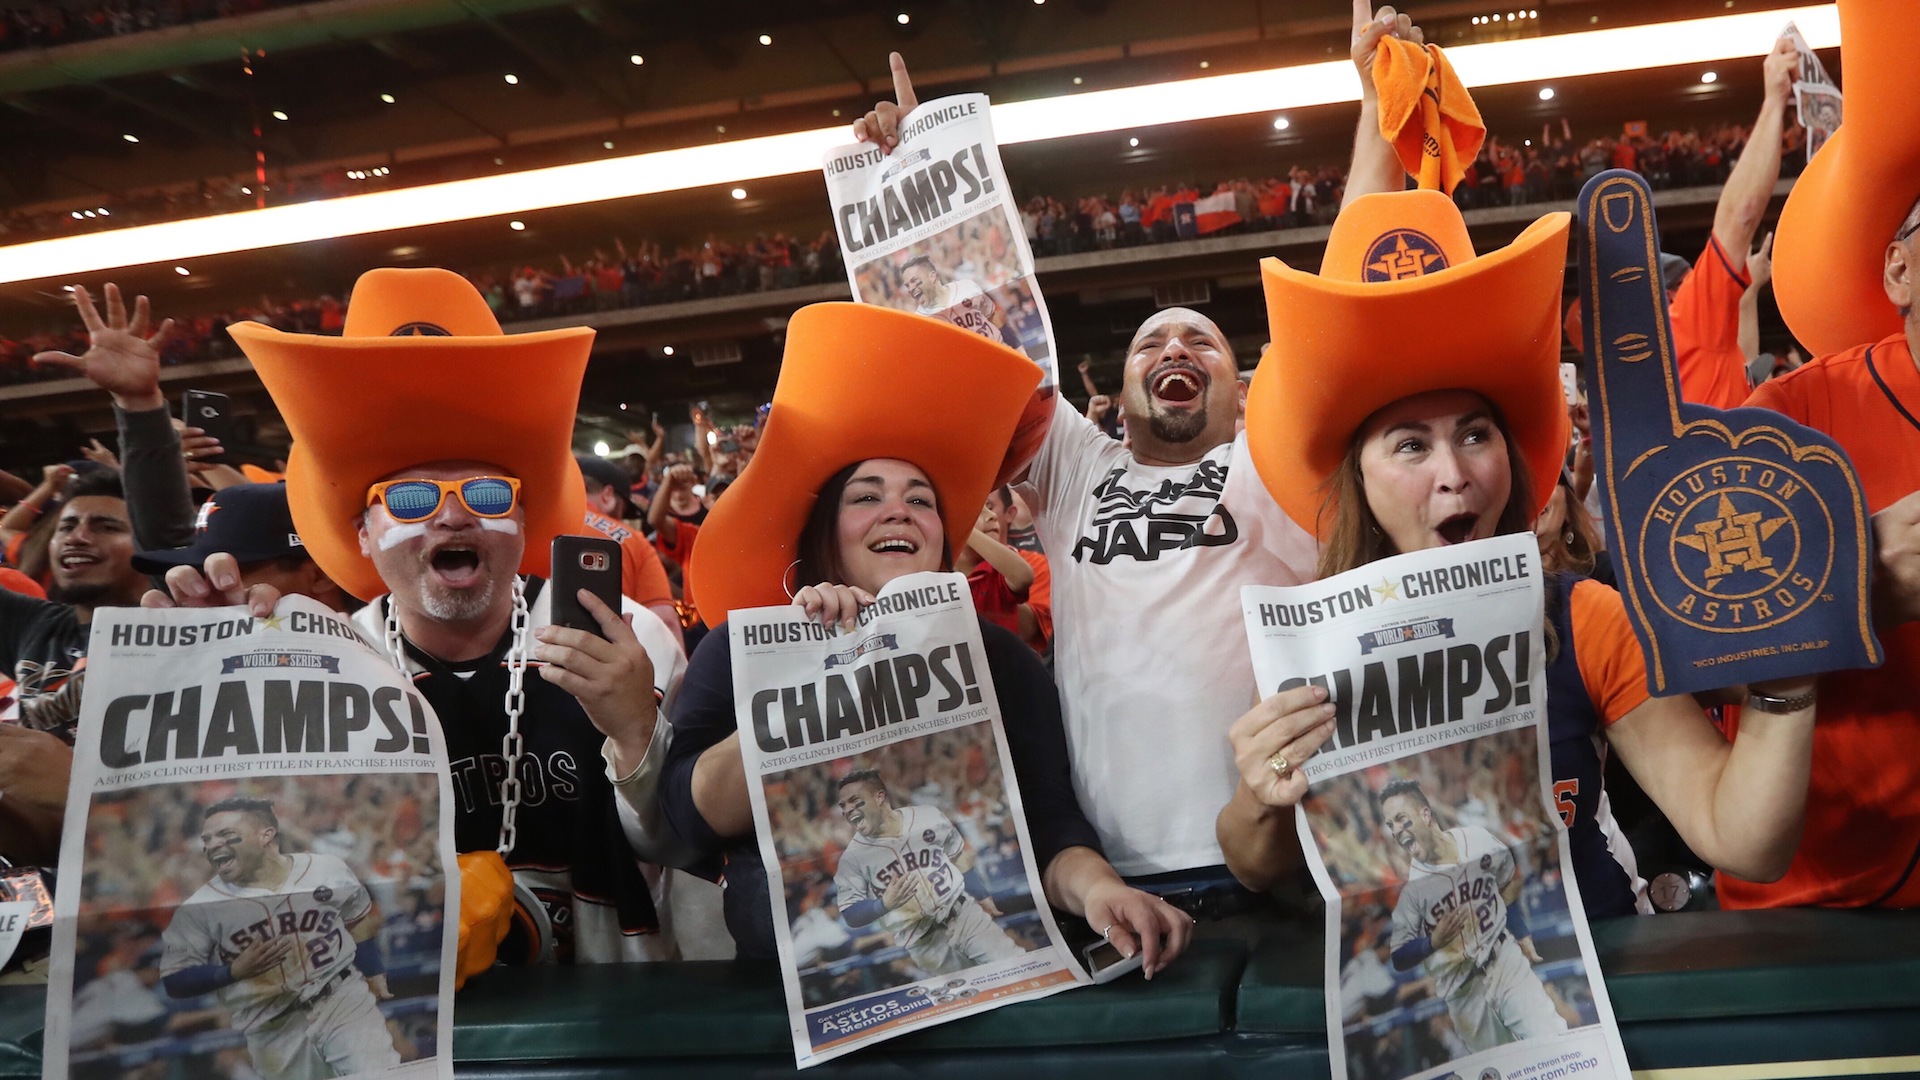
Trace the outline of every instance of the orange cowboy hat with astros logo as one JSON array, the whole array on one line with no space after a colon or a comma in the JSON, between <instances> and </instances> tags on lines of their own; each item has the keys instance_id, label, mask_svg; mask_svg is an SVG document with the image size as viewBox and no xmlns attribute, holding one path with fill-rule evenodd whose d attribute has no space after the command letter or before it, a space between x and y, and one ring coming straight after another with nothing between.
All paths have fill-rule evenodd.
<instances>
[{"instance_id":1,"label":"orange cowboy hat with astros logo","mask_svg":"<svg viewBox=\"0 0 1920 1080\"><path fill-rule=\"evenodd\" d=\"M1256 370L1246 401L1248 451L1264 484L1291 517L1323 538L1331 525L1329 484L1361 426L1374 412L1404 397L1440 390L1468 390L1482 395L1500 408L1517 449L1533 467L1536 511L1551 495L1571 429L1560 382L1560 308L1571 216L1563 211L1540 218L1504 249L1476 256L1462 215L1452 200L1434 189L1362 195L1342 210L1331 231L1320 274L1306 273L1271 257L1261 262L1272 344Z\"/></svg>"},{"instance_id":2,"label":"orange cowboy hat with astros logo","mask_svg":"<svg viewBox=\"0 0 1920 1080\"><path fill-rule=\"evenodd\" d=\"M1839 0L1845 99L1844 124L1815 154L1792 188L1780 216L1773 253L1773 289L1780 311L1793 335L1817 356L1840 352L1899 333L1904 321L1882 287L1885 251L1920 196L1920 121L1912 107L1920 92L1920 71L1901 27L1911 26L1916 7L1908 0Z\"/></svg>"},{"instance_id":3,"label":"orange cowboy hat with astros logo","mask_svg":"<svg viewBox=\"0 0 1920 1080\"><path fill-rule=\"evenodd\" d=\"M861 303L812 304L797 311L788 324L785 352L768 419L753 458L715 503L700 530L688 571L703 609L716 613L788 603L793 583L788 578L803 529L822 486L843 468L873 458L908 461L926 473L934 488L952 552L964 547L1043 373L1040 367L1014 350L938 319Z\"/></svg>"},{"instance_id":4,"label":"orange cowboy hat with astros logo","mask_svg":"<svg viewBox=\"0 0 1920 1080\"><path fill-rule=\"evenodd\" d=\"M366 272L354 287L341 337L286 333L254 322L235 323L228 330L257 370L293 436L286 474L288 500L297 532L314 561L352 596L367 600L388 590L359 546L358 530L370 486L397 470L438 461L482 462L520 480L526 544L520 572L546 575L551 537L578 531L585 515L585 488L570 446L581 384L595 332L585 327L505 335L480 293L463 277L447 270L384 268Z\"/></svg>"}]
</instances>

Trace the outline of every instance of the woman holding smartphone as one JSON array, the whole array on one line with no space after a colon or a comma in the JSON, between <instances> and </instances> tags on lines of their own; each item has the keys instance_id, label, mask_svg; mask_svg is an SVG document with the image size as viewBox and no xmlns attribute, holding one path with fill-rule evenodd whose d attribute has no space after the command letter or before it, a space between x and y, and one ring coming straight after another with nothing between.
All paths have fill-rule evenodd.
<instances>
[{"instance_id":1,"label":"woman holding smartphone","mask_svg":"<svg viewBox=\"0 0 1920 1080\"><path fill-rule=\"evenodd\" d=\"M1041 374L1030 361L999 345L936 320L865 305L820 303L795 313L769 419L752 462L712 510L702 534L696 586L710 611L793 603L803 617L853 629L859 613L889 582L910 573L951 569L953 552L965 543ZM1037 656L1014 635L983 620L980 630L1047 899L1086 921L1127 956L1142 953L1149 978L1185 948L1192 920L1158 899L1126 885L1108 863L1075 798L1055 687ZM673 712L674 735L662 783L663 815L692 850L687 869L726 881L726 919L742 956L773 956L775 938L738 736L729 635L718 626L695 651ZM870 806L845 812L857 831L887 794L869 787ZM870 912L848 907L841 918L861 928ZM932 411L920 406L937 399L949 405Z\"/></svg>"}]
</instances>

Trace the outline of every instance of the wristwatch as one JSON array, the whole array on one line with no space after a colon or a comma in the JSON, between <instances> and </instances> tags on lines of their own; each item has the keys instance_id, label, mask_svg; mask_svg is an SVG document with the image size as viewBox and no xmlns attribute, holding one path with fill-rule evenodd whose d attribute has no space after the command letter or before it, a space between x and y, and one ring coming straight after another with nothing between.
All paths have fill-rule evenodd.
<instances>
[{"instance_id":1,"label":"wristwatch","mask_svg":"<svg viewBox=\"0 0 1920 1080\"><path fill-rule=\"evenodd\" d=\"M1746 707L1764 713L1785 715L1798 712L1813 706L1817 699L1817 690L1810 690L1805 693L1791 697L1783 697L1764 694L1749 688Z\"/></svg>"}]
</instances>

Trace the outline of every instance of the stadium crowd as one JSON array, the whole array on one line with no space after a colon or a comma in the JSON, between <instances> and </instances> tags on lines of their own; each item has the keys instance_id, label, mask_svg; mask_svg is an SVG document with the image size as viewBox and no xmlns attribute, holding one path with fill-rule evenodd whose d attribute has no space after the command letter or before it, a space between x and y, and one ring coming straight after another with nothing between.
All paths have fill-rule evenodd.
<instances>
[{"instance_id":1,"label":"stadium crowd","mask_svg":"<svg viewBox=\"0 0 1920 1080\"><path fill-rule=\"evenodd\" d=\"M1401 553L1528 531L1552 577L1544 610L1552 777L1497 740L1416 765L1433 829L1475 825L1515 849L1517 895L1496 947L1567 936L1544 916L1572 874L1594 918L1652 912L1652 899L1615 835L1666 828L1728 907L1920 903L1908 836L1847 840L1847 753L1911 771L1863 726L1911 748L1920 592L1920 445L1872 395L1803 398L1842 367L1837 349L1802 368L1757 352L1753 302L1772 282L1770 198L1793 145L1784 117L1796 55L1785 41L1765 59L1766 97L1754 125L1575 142L1566 126L1463 158L1451 198L1404 189L1408 163L1378 130L1381 91L1368 80L1350 168L1022 204L1020 222L1039 255L1166 241L1197 232L1333 223L1386 235L1466 233L1462 209L1564 200L1607 168L1639 170L1653 186L1720 186L1712 237L1697 258L1663 262L1681 407L1772 407L1848 441L1874 511L1878 592L1858 598L1896 653L1883 668L1753 683L1730 698L1654 697L1620 595L1608 586L1587 385L1538 328L1560 317L1566 259L1549 246L1505 261L1454 249L1451 283L1515 263L1525 269L1454 328L1402 327L1385 304L1414 290L1329 263L1319 275L1265 266L1273 339L1248 387L1224 334L1203 313L1169 307L1138 327L1112 398L1081 371L1087 404L1041 394L1022 336L872 305L813 305L792 316L775 400L750 419L691 409L692 448L673 451L659 422L605 458L565 456L590 334L450 334L441 328L782 287L841 275L831 235L627 247L495 272L372 271L354 295L166 325L145 301L75 292L83 327L12 345L12 356L93 381L116 409L118 467L49 463L40 479L0 476L13 507L0 517L0 781L8 858L48 859L83 694L87 623L103 606L253 604L296 591L348 611L442 712L448 739L498 747L487 708L528 708L533 737L567 736L587 812L520 827L552 845L533 866L575 926L578 961L664 959L662 868L728 882L726 925L745 956L771 940L775 919L807 942L812 1001L946 974L924 948L890 942L875 920L905 905L893 893L843 903L836 880L861 814L937 807L965 841L945 849L977 910L1025 949L1032 924L997 906L1028 849L1051 905L1160 970L1197 934L1239 935L1279 918L1302 877L1294 810L1312 802L1302 764L1333 736L1335 706L1324 687L1301 685L1256 701L1239 586L1307 583ZM848 626L901 573L936 568L966 572L1021 794L1016 806L979 727L790 770L763 789L783 880L768 898L741 757L727 612L791 601L799 617ZM316 482L274 460L237 462L203 430L169 421L159 366L214 349L245 352L285 416ZM1350 949L1351 1021L1395 1013L1354 1074L1385 1079L1461 1055L1458 1006L1410 968L1447 943L1429 926L1419 951ZM300 807L299 847L334 847L415 914L432 907L430 822L372 784ZM105 813L82 888L134 911L176 901L201 872L174 812L133 813L131 797ZM1347 913L1354 940L1381 941L1414 874L1383 803L1383 773L1361 773L1323 840L1339 884L1366 887ZM561 625L517 577L565 532L619 540L628 620L583 592L600 634ZM1348 354L1299 358L1284 331L1305 321L1312 302L1355 325ZM1860 241L1893 284L1920 262L1920 210L1905 191L1905 233ZM1920 324L1908 293L1879 348L1889 377L1911 390ZM1355 63L1419 40L1404 17L1355 23ZM890 147L912 90L896 56L897 94L855 125L858 139ZM496 707L509 649L533 650L523 704ZM1545 783L1571 837L1569 866L1543 858ZM1579 981L1555 967L1550 995L1568 1023L1590 1022ZM498 810L460 810L463 848L490 852ZM102 973L149 943L123 928L86 957ZM1397 334L1457 335L1409 375ZM1487 374L1489 354L1538 365L1521 389ZM1272 450L1279 440L1324 437L1334 460ZM402 309L414 318L356 334L355 313ZM395 450L390 429L415 423L439 441ZM1890 820L1920 793L1879 789ZM520 807L522 815L574 813L557 798ZM1584 348L1578 307L1565 313L1568 342ZM346 433L324 420L350 407L362 425ZM1643 820L1620 809L1638 779ZM966 252L1005 252L1004 235Z\"/></svg>"},{"instance_id":2,"label":"stadium crowd","mask_svg":"<svg viewBox=\"0 0 1920 1080\"><path fill-rule=\"evenodd\" d=\"M698 242L620 241L575 259L564 252L548 263L465 270L502 323L838 282L845 276L837 240L828 229L810 241L780 231L736 240L710 234ZM1345 172L1337 166L1295 167L1283 178L1223 180L1213 184L1176 184L1075 197L1031 196L1021 205L1021 224L1035 256L1062 255L1218 235L1330 224L1345 192ZM1640 168L1655 190L1720 184L1745 145L1748 128L1731 124L1707 130L1598 137L1576 148L1565 125L1519 147L1490 138L1454 195L1463 209L1571 199L1585 181L1606 167ZM334 334L344 325L345 287L335 293L285 300L264 296L259 304L222 313L179 316L179 330L164 344L163 364L235 356L225 326L246 319L292 332ZM0 384L63 377L63 372L30 363L38 351L84 349L69 321L0 336ZM1176 206L1226 195L1232 207L1206 215L1184 230L1176 221ZM40 231L58 231L69 215L51 211L33 220L11 220L6 227L23 240ZM136 220L170 218L199 201L156 196ZM1783 144L1784 171L1796 172L1801 162L1799 129L1789 125Z\"/></svg>"},{"instance_id":3,"label":"stadium crowd","mask_svg":"<svg viewBox=\"0 0 1920 1080\"><path fill-rule=\"evenodd\" d=\"M29 3L15 2L0 11L0 51L55 47L71 43L144 32L165 27L226 18L293 3L300 0L111 0L107 2L68 2L64 0L37 0Z\"/></svg>"}]
</instances>

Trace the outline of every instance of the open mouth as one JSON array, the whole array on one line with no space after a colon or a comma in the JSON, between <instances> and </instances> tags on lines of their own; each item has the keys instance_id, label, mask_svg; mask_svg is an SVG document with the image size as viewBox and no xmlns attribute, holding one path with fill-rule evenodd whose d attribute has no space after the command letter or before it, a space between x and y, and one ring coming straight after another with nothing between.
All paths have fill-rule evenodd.
<instances>
[{"instance_id":1,"label":"open mouth","mask_svg":"<svg viewBox=\"0 0 1920 1080\"><path fill-rule=\"evenodd\" d=\"M1413 838L1410 832L1406 831L1402 831L1394 834L1394 838L1404 849L1411 850L1413 846Z\"/></svg>"},{"instance_id":2,"label":"open mouth","mask_svg":"<svg viewBox=\"0 0 1920 1080\"><path fill-rule=\"evenodd\" d=\"M83 551L71 551L62 554L58 562L59 569L70 571L75 571L99 564L102 560L98 555Z\"/></svg>"},{"instance_id":3,"label":"open mouth","mask_svg":"<svg viewBox=\"0 0 1920 1080\"><path fill-rule=\"evenodd\" d=\"M1471 539L1478 522L1478 515L1470 513L1460 513L1452 516L1442 521L1435 529L1444 544L1451 545L1462 543Z\"/></svg>"},{"instance_id":4,"label":"open mouth","mask_svg":"<svg viewBox=\"0 0 1920 1080\"><path fill-rule=\"evenodd\" d=\"M466 547L450 546L435 551L430 558L430 565L436 577L445 584L455 588L473 584L479 577L480 560L476 551Z\"/></svg>"},{"instance_id":5,"label":"open mouth","mask_svg":"<svg viewBox=\"0 0 1920 1080\"><path fill-rule=\"evenodd\" d=\"M919 545L909 538L903 537L888 537L876 541L868 546L876 554L891 555L911 555L917 553Z\"/></svg>"},{"instance_id":6,"label":"open mouth","mask_svg":"<svg viewBox=\"0 0 1920 1080\"><path fill-rule=\"evenodd\" d=\"M209 863L218 871L224 872L232 866L235 860L234 854L230 851L224 850L208 854Z\"/></svg>"},{"instance_id":7,"label":"open mouth","mask_svg":"<svg viewBox=\"0 0 1920 1080\"><path fill-rule=\"evenodd\" d=\"M1183 367L1171 367L1164 370L1153 379L1149 389L1155 399L1174 404L1187 404L1199 398L1203 390L1202 380L1198 373Z\"/></svg>"}]
</instances>

